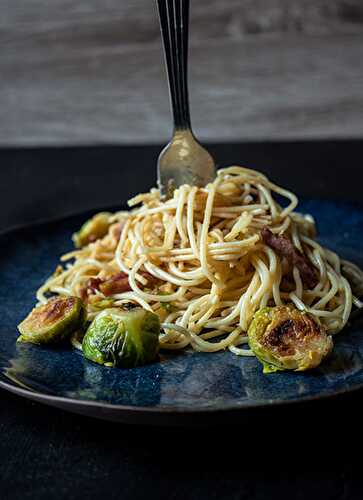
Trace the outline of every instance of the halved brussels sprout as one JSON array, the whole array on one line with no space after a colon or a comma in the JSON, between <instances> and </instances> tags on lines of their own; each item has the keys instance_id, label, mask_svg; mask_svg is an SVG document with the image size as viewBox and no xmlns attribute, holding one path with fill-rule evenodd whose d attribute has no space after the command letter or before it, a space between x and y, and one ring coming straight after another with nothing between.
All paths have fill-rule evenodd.
<instances>
[{"instance_id":1,"label":"halved brussels sprout","mask_svg":"<svg viewBox=\"0 0 363 500\"><path fill-rule=\"evenodd\" d=\"M78 297L58 297L50 300L45 304L35 307L25 319L18 325L18 329L21 334L17 341L39 344L48 344L60 342L70 335L74 331L82 327L85 321L86 312L82 302Z\"/></svg>"},{"instance_id":2,"label":"halved brussels sprout","mask_svg":"<svg viewBox=\"0 0 363 500\"><path fill-rule=\"evenodd\" d=\"M107 212L100 212L84 223L78 232L73 234L72 238L75 245L78 248L82 247L106 235L108 231L110 225L109 218L111 214Z\"/></svg>"},{"instance_id":3,"label":"halved brussels sprout","mask_svg":"<svg viewBox=\"0 0 363 500\"><path fill-rule=\"evenodd\" d=\"M159 342L160 322L157 315L138 307L129 311L116 308L107 309L98 314L89 327L83 340L82 347L84 356L91 361L108 366L120 366L126 368L145 364L154 360L157 356L159 349Z\"/></svg>"},{"instance_id":4,"label":"halved brussels sprout","mask_svg":"<svg viewBox=\"0 0 363 500\"><path fill-rule=\"evenodd\" d=\"M332 349L333 343L331 337L327 335L324 327L316 322L310 314L302 312L291 306L265 307L256 312L248 330L249 344L251 349L264 366L264 373L280 370L290 370L301 371L317 367Z\"/></svg>"}]
</instances>

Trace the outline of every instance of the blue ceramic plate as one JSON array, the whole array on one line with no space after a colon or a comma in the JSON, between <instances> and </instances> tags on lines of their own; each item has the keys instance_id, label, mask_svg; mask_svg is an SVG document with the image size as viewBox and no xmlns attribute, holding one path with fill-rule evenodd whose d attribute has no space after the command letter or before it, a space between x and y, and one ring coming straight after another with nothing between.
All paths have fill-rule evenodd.
<instances>
[{"instance_id":1,"label":"blue ceramic plate","mask_svg":"<svg viewBox=\"0 0 363 500\"><path fill-rule=\"evenodd\" d=\"M363 324L353 325L337 337L333 354L320 368L307 373L277 373L263 376L260 364L253 358L239 358L228 351L213 354L189 352L162 355L160 361L146 366L127 370L106 368L84 360L81 354L70 348L53 349L15 343L17 336L16 326L34 305L34 292L57 265L59 256L71 248L71 235L90 214L16 230L0 236L1 253L0 308L0 386L25 397L84 414L121 421L160 423L173 422L173 418L183 419L201 413L205 418L212 413L242 411L249 408L324 397L354 390L363 386ZM312 200L301 203L300 210L310 213L316 218L321 242L356 263L363 265L363 210L357 206L323 201Z\"/></svg>"}]
</instances>

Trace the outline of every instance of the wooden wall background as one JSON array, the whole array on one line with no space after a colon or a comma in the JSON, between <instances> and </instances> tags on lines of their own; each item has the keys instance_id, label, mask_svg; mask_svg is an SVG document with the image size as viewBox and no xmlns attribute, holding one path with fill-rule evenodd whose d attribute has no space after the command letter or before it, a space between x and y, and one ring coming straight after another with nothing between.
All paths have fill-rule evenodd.
<instances>
[{"instance_id":1,"label":"wooden wall background","mask_svg":"<svg viewBox=\"0 0 363 500\"><path fill-rule=\"evenodd\" d=\"M229 140L279 138L363 137L363 0L191 0L190 81L192 116L195 132L204 140ZM154 2L150 0L1 0L0 21L0 145L71 144L160 142L166 140L170 132L170 117L158 24Z\"/></svg>"}]
</instances>

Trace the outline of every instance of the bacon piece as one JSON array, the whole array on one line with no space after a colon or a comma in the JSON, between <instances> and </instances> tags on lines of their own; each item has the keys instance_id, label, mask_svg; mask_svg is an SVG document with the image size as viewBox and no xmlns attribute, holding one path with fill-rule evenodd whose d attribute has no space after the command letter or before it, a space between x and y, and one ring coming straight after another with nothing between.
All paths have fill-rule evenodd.
<instances>
[{"instance_id":1,"label":"bacon piece","mask_svg":"<svg viewBox=\"0 0 363 500\"><path fill-rule=\"evenodd\" d=\"M317 284L318 278L315 269L308 260L305 255L300 252L286 236L279 236L275 235L265 226L261 231L261 235L264 243L277 252L280 256L285 257L290 264L297 267L300 273L302 281L310 288L312 288Z\"/></svg>"},{"instance_id":2,"label":"bacon piece","mask_svg":"<svg viewBox=\"0 0 363 500\"><path fill-rule=\"evenodd\" d=\"M100 283L99 290L106 296L110 296L116 294L125 292L131 290L128 279L128 274L121 272Z\"/></svg>"},{"instance_id":3,"label":"bacon piece","mask_svg":"<svg viewBox=\"0 0 363 500\"><path fill-rule=\"evenodd\" d=\"M88 296L95 294L96 290L98 290L103 293L106 297L111 296L115 294L122 293L127 291L131 291L131 287L130 287L127 274L123 272L120 272L105 280L98 278L89 278L85 286L81 290L80 294L80 298L84 301L86 301ZM139 274L148 280L148 285L152 285L159 280L147 272L143 271Z\"/></svg>"},{"instance_id":4,"label":"bacon piece","mask_svg":"<svg viewBox=\"0 0 363 500\"><path fill-rule=\"evenodd\" d=\"M99 278L90 278L87 283L87 287L90 291L90 294L93 294L97 291L95 290L99 290L99 287L102 282L103 281Z\"/></svg>"},{"instance_id":5,"label":"bacon piece","mask_svg":"<svg viewBox=\"0 0 363 500\"><path fill-rule=\"evenodd\" d=\"M146 271L142 271L138 273L145 278L148 282L146 286L149 287L161 282L161 280L155 277L148 272Z\"/></svg>"},{"instance_id":6,"label":"bacon piece","mask_svg":"<svg viewBox=\"0 0 363 500\"><path fill-rule=\"evenodd\" d=\"M98 290L100 285L103 281L99 278L89 278L85 286L81 288L80 292L80 296L81 300L86 301L87 301L88 296L91 295L95 294L96 290Z\"/></svg>"}]
</instances>

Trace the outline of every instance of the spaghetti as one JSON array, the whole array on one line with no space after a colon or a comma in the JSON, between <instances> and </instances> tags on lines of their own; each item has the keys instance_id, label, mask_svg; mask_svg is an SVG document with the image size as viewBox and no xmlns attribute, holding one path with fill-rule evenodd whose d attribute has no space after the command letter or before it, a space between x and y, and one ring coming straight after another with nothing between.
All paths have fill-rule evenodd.
<instances>
[{"instance_id":1,"label":"spaghetti","mask_svg":"<svg viewBox=\"0 0 363 500\"><path fill-rule=\"evenodd\" d=\"M199 351L214 352L227 348L235 354L245 356L253 355L252 351L244 346L247 342L247 331L255 312L268 305L291 303L299 310L309 312L332 334L339 332L348 321L353 305L360 308L363 304L352 292L351 285L343 274L343 268L362 288L363 274L356 266L341 260L335 253L321 246L315 239L315 225L312 217L294 212L299 200L294 194L272 183L262 173L242 167L234 166L219 170L215 181L203 188L185 185L176 190L172 199L163 202L157 189L137 196L128 202L133 209L109 215L109 229L107 235L62 257L63 262L70 261L56 271L37 292L38 301L45 304L48 293L81 297L92 279L101 284L119 273L124 273L127 285L125 290L106 294L95 285L87 297L88 318L93 319L105 303L119 306L131 302L158 314L162 322L160 346L165 349L181 349L190 346ZM260 235L264 228L277 237L283 236L313 270L316 279L313 285L305 283L301 268L267 243Z\"/></svg>"}]
</instances>

